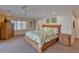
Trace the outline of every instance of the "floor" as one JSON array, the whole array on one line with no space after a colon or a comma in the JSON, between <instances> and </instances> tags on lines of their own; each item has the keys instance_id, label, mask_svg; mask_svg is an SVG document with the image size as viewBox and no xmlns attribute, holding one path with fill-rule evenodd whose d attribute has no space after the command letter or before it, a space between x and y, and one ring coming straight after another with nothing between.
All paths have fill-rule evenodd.
<instances>
[{"instance_id":1,"label":"floor","mask_svg":"<svg viewBox=\"0 0 79 59\"><path fill-rule=\"evenodd\" d=\"M36 53L37 52L32 46L28 44L28 41L27 43L24 37L25 36L17 36L10 39L6 40L0 40L0 53Z\"/></svg>"},{"instance_id":2,"label":"floor","mask_svg":"<svg viewBox=\"0 0 79 59\"><path fill-rule=\"evenodd\" d=\"M0 40L0 53L37 53L36 49L35 49L25 40L24 36L16 36L12 38L7 40ZM56 43L54 44L44 51L44 53L61 53L59 52L64 53L78 53L79 51L79 39L76 39L72 46L68 47L69 46L60 45L62 44Z\"/></svg>"},{"instance_id":3,"label":"floor","mask_svg":"<svg viewBox=\"0 0 79 59\"><path fill-rule=\"evenodd\" d=\"M79 39L76 39L72 45L73 46L66 46L59 43L57 43L53 45L50 47L45 51L43 52L50 53L79 53Z\"/></svg>"}]
</instances>

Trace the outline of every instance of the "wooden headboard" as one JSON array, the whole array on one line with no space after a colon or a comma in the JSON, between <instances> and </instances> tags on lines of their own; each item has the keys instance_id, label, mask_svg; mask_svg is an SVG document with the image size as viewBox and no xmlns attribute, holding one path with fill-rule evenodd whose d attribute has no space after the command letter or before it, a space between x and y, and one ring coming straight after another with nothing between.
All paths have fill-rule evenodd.
<instances>
[{"instance_id":1,"label":"wooden headboard","mask_svg":"<svg viewBox=\"0 0 79 59\"><path fill-rule=\"evenodd\" d=\"M49 24L43 24L42 27L45 28L57 28L60 34L61 26L61 25L54 24L52 25L53 24L47 25Z\"/></svg>"}]
</instances>

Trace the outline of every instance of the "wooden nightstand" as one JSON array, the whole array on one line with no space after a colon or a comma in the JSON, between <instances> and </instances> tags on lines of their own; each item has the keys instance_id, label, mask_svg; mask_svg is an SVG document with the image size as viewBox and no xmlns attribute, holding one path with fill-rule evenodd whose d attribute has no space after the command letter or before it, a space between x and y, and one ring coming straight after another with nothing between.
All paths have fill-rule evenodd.
<instances>
[{"instance_id":1,"label":"wooden nightstand","mask_svg":"<svg viewBox=\"0 0 79 59\"><path fill-rule=\"evenodd\" d=\"M71 45L71 39L70 35L62 33L60 33L59 36L59 43L64 45L69 46Z\"/></svg>"}]
</instances>

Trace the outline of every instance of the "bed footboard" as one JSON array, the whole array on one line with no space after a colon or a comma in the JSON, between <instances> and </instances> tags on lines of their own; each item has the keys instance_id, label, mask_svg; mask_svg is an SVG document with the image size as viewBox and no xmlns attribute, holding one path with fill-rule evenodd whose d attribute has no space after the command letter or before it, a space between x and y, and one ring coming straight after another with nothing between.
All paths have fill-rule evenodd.
<instances>
[{"instance_id":1,"label":"bed footboard","mask_svg":"<svg viewBox=\"0 0 79 59\"><path fill-rule=\"evenodd\" d=\"M26 36L25 37L26 41L33 47L40 53L43 51L41 50L43 49L39 48L39 44L33 40L29 38Z\"/></svg>"},{"instance_id":2,"label":"bed footboard","mask_svg":"<svg viewBox=\"0 0 79 59\"><path fill-rule=\"evenodd\" d=\"M39 48L39 43L38 43L31 39L26 36L25 37L26 41L33 47L40 53L41 53L45 50L50 46L58 41L58 38L56 38L46 43L41 47L43 48Z\"/></svg>"}]
</instances>

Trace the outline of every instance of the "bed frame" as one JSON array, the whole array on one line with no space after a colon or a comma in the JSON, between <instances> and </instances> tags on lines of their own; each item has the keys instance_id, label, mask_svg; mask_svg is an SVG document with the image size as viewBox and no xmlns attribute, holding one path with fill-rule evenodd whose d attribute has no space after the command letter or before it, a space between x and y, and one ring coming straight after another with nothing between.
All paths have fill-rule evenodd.
<instances>
[{"instance_id":1,"label":"bed frame","mask_svg":"<svg viewBox=\"0 0 79 59\"><path fill-rule=\"evenodd\" d=\"M25 37L27 42L33 46L39 53L41 53L45 50L50 46L55 43L59 41L58 40L59 37L56 38L46 43L41 47L43 48L39 48L38 45L38 43L26 36ZM57 28L59 31L60 34L61 25L47 25L45 24L41 26L44 28L48 27L53 28ZM58 33L58 35L59 35L59 34Z\"/></svg>"}]
</instances>

